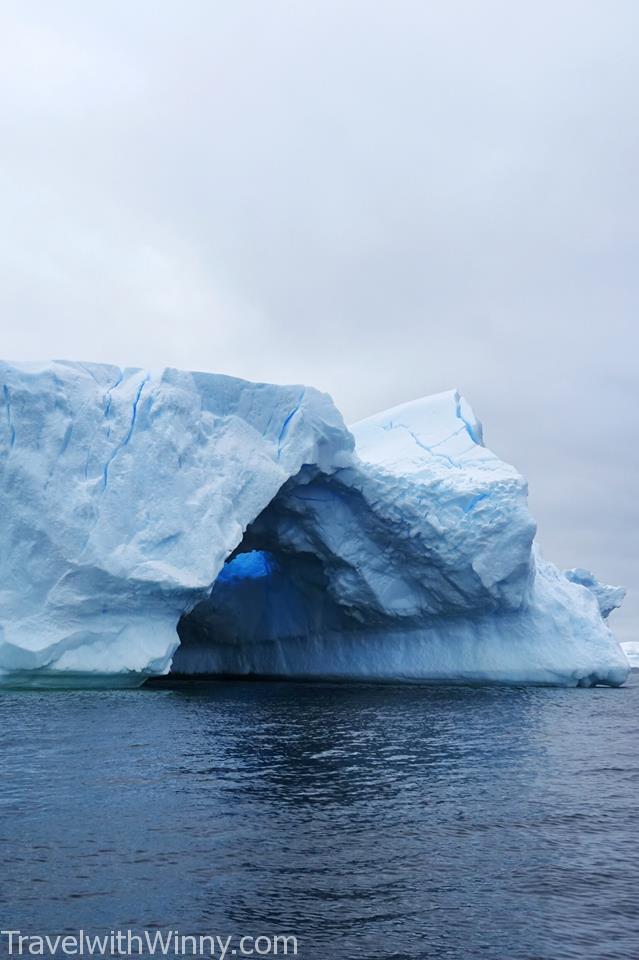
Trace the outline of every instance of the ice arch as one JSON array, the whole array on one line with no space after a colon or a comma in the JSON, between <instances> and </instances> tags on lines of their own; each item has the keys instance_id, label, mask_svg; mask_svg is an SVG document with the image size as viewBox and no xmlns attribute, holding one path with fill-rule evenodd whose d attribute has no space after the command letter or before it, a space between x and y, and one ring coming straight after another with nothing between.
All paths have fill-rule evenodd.
<instances>
[{"instance_id":1,"label":"ice arch","mask_svg":"<svg viewBox=\"0 0 639 960\"><path fill-rule=\"evenodd\" d=\"M230 562L227 574L180 624L181 645L172 663L175 673L411 681L560 683L579 685L622 682L628 668L600 614L595 590L579 589L531 549L535 529L526 509L526 486L519 476L478 442L480 431L467 407L460 418L461 399L454 392L390 412L353 428L361 460L328 476L305 467L285 484L261 515L250 525ZM389 458L388 438L401 423L401 444ZM243 564L262 564L259 577L242 577Z\"/></svg>"},{"instance_id":2,"label":"ice arch","mask_svg":"<svg viewBox=\"0 0 639 960\"><path fill-rule=\"evenodd\" d=\"M565 576L537 556L524 479L483 445L481 426L456 390L397 407L347 429L329 397L310 388L256 384L227 377L170 370L148 371L59 361L43 365L1 365L3 414L0 418L0 678L1 684L135 685L171 669L197 672L366 679L590 684L623 682L629 665L601 615L598 598L607 609L621 598L588 575ZM256 550L268 555L268 574L247 577L255 560L240 559Z\"/></svg>"}]
</instances>

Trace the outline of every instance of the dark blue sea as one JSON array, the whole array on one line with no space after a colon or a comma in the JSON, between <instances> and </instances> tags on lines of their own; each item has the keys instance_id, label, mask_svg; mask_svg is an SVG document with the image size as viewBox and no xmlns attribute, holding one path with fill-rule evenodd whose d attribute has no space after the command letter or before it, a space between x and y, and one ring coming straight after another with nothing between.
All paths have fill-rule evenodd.
<instances>
[{"instance_id":1,"label":"dark blue sea","mask_svg":"<svg viewBox=\"0 0 639 960\"><path fill-rule=\"evenodd\" d=\"M123 692L1 693L1 783L0 872L3 926L29 935L143 929L231 935L294 934L303 960L434 958L509 960L592 958L636 960L639 951L639 678L635 672L625 688L584 690L246 683L217 683Z\"/></svg>"}]
</instances>

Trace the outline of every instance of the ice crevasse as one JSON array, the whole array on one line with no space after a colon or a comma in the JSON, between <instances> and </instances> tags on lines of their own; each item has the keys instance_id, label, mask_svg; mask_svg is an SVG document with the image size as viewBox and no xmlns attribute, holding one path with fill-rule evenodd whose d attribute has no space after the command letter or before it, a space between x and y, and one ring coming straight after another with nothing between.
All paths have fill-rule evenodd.
<instances>
[{"instance_id":1,"label":"ice crevasse","mask_svg":"<svg viewBox=\"0 0 639 960\"><path fill-rule=\"evenodd\" d=\"M481 426L457 390L406 403L347 428L329 397L309 387L253 383L220 375L60 361L48 364L1 364L0 434L0 684L7 686L137 686L148 677L166 674L435 682L493 682L570 685L621 684L630 667L605 618L624 596L582 569L562 572L539 556L523 478L483 445Z\"/></svg>"}]
</instances>

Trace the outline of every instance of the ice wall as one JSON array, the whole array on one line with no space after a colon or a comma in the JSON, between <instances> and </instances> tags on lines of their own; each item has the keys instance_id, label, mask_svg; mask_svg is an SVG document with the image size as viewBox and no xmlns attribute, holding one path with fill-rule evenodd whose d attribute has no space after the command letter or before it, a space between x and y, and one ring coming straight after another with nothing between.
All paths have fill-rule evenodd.
<instances>
[{"instance_id":1,"label":"ice wall","mask_svg":"<svg viewBox=\"0 0 639 960\"><path fill-rule=\"evenodd\" d=\"M166 672L178 642L176 627L179 617L209 591L226 558L240 542L247 524L267 506L285 481L308 462L327 472L350 462L353 442L330 398L310 388L255 384L227 377L165 369L156 372L92 364L58 362L46 365L0 365L4 411L0 415L0 677L6 683L61 684L140 684L146 675Z\"/></svg>"}]
</instances>

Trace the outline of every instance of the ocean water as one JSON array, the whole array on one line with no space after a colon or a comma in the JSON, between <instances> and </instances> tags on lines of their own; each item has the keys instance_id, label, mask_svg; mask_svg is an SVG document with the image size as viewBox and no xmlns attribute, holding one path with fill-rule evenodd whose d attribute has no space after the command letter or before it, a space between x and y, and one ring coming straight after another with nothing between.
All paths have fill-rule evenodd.
<instances>
[{"instance_id":1,"label":"ocean water","mask_svg":"<svg viewBox=\"0 0 639 960\"><path fill-rule=\"evenodd\" d=\"M521 958L634 958L639 955L639 684L636 672L625 688L587 690L240 683L197 684L178 688L114 692L4 693L0 695L1 762L0 885L3 927L34 934L121 929L179 930L184 934L254 935L293 934L299 938L298 956L308 960L414 958L517 960Z\"/></svg>"}]
</instances>

